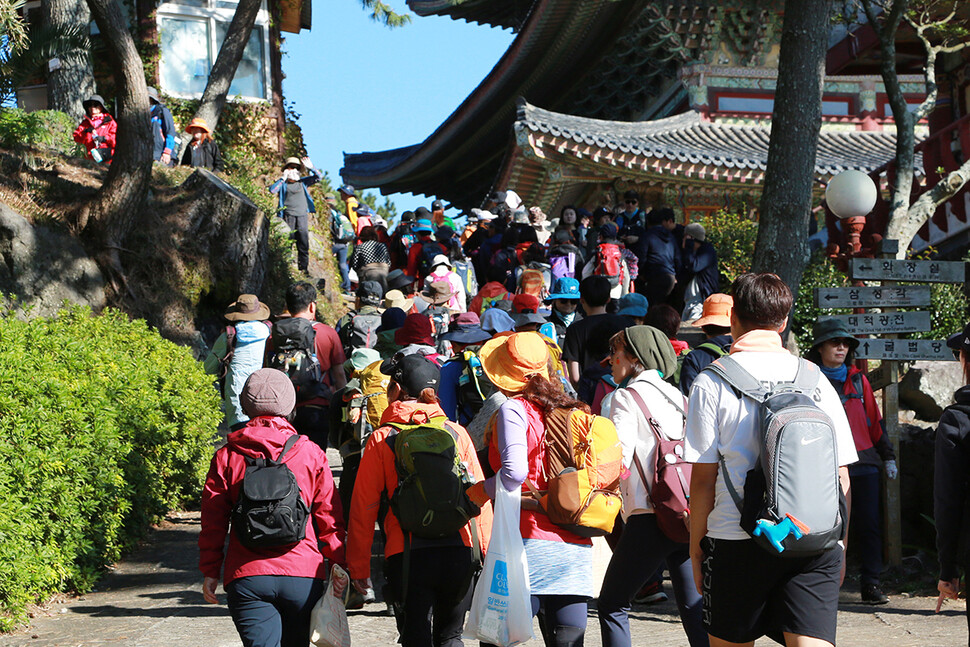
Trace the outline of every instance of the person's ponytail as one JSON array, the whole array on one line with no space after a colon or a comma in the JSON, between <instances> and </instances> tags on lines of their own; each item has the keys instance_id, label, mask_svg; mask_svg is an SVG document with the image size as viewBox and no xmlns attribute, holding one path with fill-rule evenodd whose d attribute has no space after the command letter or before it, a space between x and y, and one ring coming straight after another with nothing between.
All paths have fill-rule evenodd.
<instances>
[{"instance_id":1,"label":"person's ponytail","mask_svg":"<svg viewBox=\"0 0 970 647\"><path fill-rule=\"evenodd\" d=\"M417 402L424 404L435 404L439 402L439 399L434 389L432 388L424 388L416 398Z\"/></svg>"}]
</instances>

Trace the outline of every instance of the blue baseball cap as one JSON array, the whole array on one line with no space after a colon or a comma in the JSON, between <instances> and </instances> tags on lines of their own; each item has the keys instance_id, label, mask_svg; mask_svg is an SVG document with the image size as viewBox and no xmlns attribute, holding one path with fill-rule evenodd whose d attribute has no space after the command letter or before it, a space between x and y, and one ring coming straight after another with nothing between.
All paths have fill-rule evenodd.
<instances>
[{"instance_id":1,"label":"blue baseball cap","mask_svg":"<svg viewBox=\"0 0 970 647\"><path fill-rule=\"evenodd\" d=\"M430 233L434 231L434 229L431 221L426 219L419 219L416 223L412 225L412 231L417 232L426 232Z\"/></svg>"},{"instance_id":2,"label":"blue baseball cap","mask_svg":"<svg viewBox=\"0 0 970 647\"><path fill-rule=\"evenodd\" d=\"M554 284L552 292L547 298L547 300L562 299L571 299L580 300L580 284L577 279L569 277L564 277L556 280Z\"/></svg>"},{"instance_id":3,"label":"blue baseball cap","mask_svg":"<svg viewBox=\"0 0 970 647\"><path fill-rule=\"evenodd\" d=\"M644 295L637 293L629 293L620 298L619 305L618 315L622 315L641 318L646 316L649 306L648 300Z\"/></svg>"}]
</instances>

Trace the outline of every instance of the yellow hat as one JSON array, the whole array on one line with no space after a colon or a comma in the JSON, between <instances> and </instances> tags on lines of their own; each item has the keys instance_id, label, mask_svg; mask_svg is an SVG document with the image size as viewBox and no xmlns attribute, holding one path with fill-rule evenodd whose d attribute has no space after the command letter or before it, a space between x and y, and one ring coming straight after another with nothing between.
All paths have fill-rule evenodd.
<instances>
[{"instance_id":1,"label":"yellow hat","mask_svg":"<svg viewBox=\"0 0 970 647\"><path fill-rule=\"evenodd\" d=\"M517 392L524 389L530 377L537 374L547 379L549 378L547 365L549 357L548 349L540 334L533 332L524 332L493 338L484 344L479 353L483 369L490 381L501 390L508 392Z\"/></svg>"}]
</instances>

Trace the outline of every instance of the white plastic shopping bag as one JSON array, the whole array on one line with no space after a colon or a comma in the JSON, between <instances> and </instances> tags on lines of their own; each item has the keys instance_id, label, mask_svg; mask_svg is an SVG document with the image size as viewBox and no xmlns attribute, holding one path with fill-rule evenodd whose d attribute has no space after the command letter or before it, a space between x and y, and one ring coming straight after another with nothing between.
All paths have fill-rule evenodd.
<instances>
[{"instance_id":1,"label":"white plastic shopping bag","mask_svg":"<svg viewBox=\"0 0 970 647\"><path fill-rule=\"evenodd\" d=\"M519 491L511 492L506 490L499 476L496 480L496 490L492 531L482 573L476 586L463 637L469 639L475 639L501 647L511 647L533 639L530 589L527 562L519 525L521 496Z\"/></svg>"},{"instance_id":2,"label":"white plastic shopping bag","mask_svg":"<svg viewBox=\"0 0 970 647\"><path fill-rule=\"evenodd\" d=\"M334 565L331 574L330 580L326 591L311 611L310 622L311 634L310 639L312 644L318 647L350 647L351 641L348 620L343 600L350 584L349 574L338 565Z\"/></svg>"}]
</instances>

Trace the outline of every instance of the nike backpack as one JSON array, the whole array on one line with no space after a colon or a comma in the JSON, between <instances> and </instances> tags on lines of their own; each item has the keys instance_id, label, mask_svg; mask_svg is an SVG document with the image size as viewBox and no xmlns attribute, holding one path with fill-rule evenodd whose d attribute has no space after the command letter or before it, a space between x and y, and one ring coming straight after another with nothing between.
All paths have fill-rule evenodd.
<instances>
[{"instance_id":1,"label":"nike backpack","mask_svg":"<svg viewBox=\"0 0 970 647\"><path fill-rule=\"evenodd\" d=\"M843 537L847 512L839 478L839 465L834 424L813 397L821 375L817 366L801 358L793 382L778 382L768 390L729 355L716 360L705 368L731 385L739 396L751 399L759 405L760 433L760 459L746 476L742 497L731 479L722 456L720 466L728 491L741 515L741 527L762 547L770 553L792 558L817 555L835 546Z\"/></svg>"}]
</instances>

